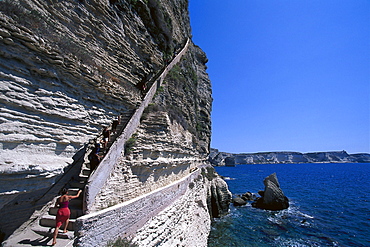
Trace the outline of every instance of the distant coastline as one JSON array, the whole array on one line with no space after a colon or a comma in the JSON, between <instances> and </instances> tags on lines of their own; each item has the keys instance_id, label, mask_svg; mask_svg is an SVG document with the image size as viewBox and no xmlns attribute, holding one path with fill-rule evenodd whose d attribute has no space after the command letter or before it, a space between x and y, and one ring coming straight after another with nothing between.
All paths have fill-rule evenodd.
<instances>
[{"instance_id":1,"label":"distant coastline","mask_svg":"<svg viewBox=\"0 0 370 247\"><path fill-rule=\"evenodd\" d=\"M370 154L368 153L349 154L345 151L316 152L310 153L291 152L287 151L277 152L246 153L235 154L231 153L221 152L217 149L212 148L209 156L209 160L213 166L232 166L240 164L280 164L303 163L370 163Z\"/></svg>"}]
</instances>

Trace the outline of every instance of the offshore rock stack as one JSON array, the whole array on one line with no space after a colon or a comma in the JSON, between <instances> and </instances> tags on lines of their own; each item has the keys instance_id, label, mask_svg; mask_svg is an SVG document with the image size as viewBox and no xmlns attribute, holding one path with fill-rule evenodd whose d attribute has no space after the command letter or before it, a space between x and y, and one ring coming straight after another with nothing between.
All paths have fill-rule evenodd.
<instances>
[{"instance_id":1,"label":"offshore rock stack","mask_svg":"<svg viewBox=\"0 0 370 247\"><path fill-rule=\"evenodd\" d=\"M245 194L236 197L232 199L233 206L242 206L247 205L248 201L252 201L252 206L258 208L269 210L275 210L273 211L287 209L289 206L289 200L284 194L280 187L277 177L275 172L264 179L264 183L265 187L264 191L260 191L257 193L261 196L259 198L254 194L250 192L246 192Z\"/></svg>"},{"instance_id":2,"label":"offshore rock stack","mask_svg":"<svg viewBox=\"0 0 370 247\"><path fill-rule=\"evenodd\" d=\"M265 190L258 193L262 196L258 198L257 198L255 202L252 203L252 206L258 208L270 210L280 210L287 209L289 206L289 201L287 197L286 197L280 187L280 185L276 176L275 172L264 179Z\"/></svg>"}]
</instances>

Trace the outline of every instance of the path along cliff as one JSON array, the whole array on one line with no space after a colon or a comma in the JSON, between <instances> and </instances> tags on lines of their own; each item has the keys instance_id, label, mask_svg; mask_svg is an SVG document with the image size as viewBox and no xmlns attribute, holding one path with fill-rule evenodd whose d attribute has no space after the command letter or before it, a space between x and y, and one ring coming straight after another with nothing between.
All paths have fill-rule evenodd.
<instances>
[{"instance_id":1,"label":"path along cliff","mask_svg":"<svg viewBox=\"0 0 370 247\"><path fill-rule=\"evenodd\" d=\"M43 243L50 237L45 231L30 227L34 223L51 229L52 219L42 218L47 207L47 214L53 214L52 205L58 190L58 186L80 186L87 182L84 199L76 200L75 222L71 226L75 232L65 241L58 241L61 245L100 246L119 237L131 237L141 246L163 246L175 243L184 246L193 246L194 240L201 246L206 246L210 223L210 216L219 216L227 210L228 192L226 185L207 163L210 139L211 86L206 71L207 57L199 48L187 40L191 35L186 1L24 1L0 1L1 89L1 174L1 207L0 228L9 245L13 238L8 236L14 231L32 230L36 235L26 239L18 240L17 244L32 245ZM86 156L90 148L89 140L95 138L103 126L109 125L114 117L126 113L131 116L128 121L136 121L126 126L137 126L115 138L101 163L90 178ZM186 47L186 51L169 71L169 63ZM145 91L140 85L145 77L150 91ZM166 76L159 77L167 69ZM49 201L45 207L42 201Z\"/></svg>"}]
</instances>

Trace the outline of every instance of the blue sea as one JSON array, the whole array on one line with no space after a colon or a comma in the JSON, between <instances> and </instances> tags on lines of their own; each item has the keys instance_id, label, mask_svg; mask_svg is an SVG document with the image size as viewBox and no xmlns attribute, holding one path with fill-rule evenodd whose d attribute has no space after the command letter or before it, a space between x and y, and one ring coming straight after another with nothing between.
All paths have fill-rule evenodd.
<instances>
[{"instance_id":1,"label":"blue sea","mask_svg":"<svg viewBox=\"0 0 370 247\"><path fill-rule=\"evenodd\" d=\"M269 175L276 172L281 188L290 201L290 208L280 211L270 211L253 208L250 203L242 207L235 207L231 205L229 214L213 222L208 244L209 247L220 247L235 246L239 247L250 246L355 246L370 246L370 164L350 164L274 164L240 165L233 167L215 167L217 172L224 177L232 194L242 194L248 191L256 193L260 190L264 190L263 179Z\"/></svg>"}]
</instances>

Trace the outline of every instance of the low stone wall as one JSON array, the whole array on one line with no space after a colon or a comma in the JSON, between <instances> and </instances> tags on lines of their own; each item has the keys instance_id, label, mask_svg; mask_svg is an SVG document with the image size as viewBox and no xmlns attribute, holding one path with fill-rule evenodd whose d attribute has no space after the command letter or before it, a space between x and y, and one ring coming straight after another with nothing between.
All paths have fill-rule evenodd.
<instances>
[{"instance_id":1,"label":"low stone wall","mask_svg":"<svg viewBox=\"0 0 370 247\"><path fill-rule=\"evenodd\" d=\"M100 164L94 172L90 177L87 184L85 188L85 192L84 209L85 213L90 213L93 209L96 195L97 195L109 176L114 166L117 162L119 158L124 150L125 143L133 134L140 123L140 119L144 110L148 105L156 91L157 85L157 80L150 89L141 105L135 112L130 120L121 134L112 145Z\"/></svg>"},{"instance_id":2,"label":"low stone wall","mask_svg":"<svg viewBox=\"0 0 370 247\"><path fill-rule=\"evenodd\" d=\"M197 169L182 179L176 182L164 187L126 202L119 204L97 212L85 215L77 219L75 233L77 237L75 243L78 246L102 246L107 245L108 241L113 240L120 236L123 237L130 237L148 221L152 217L153 217L170 205L184 194L189 188L189 184L200 175L202 169Z\"/></svg>"},{"instance_id":3,"label":"low stone wall","mask_svg":"<svg viewBox=\"0 0 370 247\"><path fill-rule=\"evenodd\" d=\"M171 62L165 69L158 78L153 84L147 93L143 101L140 106L135 112L122 133L111 146L108 152L103 159L98 167L95 171L90 177L85 188L84 197L84 212L89 213L94 211L94 207L95 199L100 190L101 189L111 173L112 170L124 150L125 143L133 134L140 123L140 119L143 112L150 102L154 96L154 95L168 73L172 68L175 64L179 62L182 56L187 50L190 43L190 39L188 39L184 47L181 51Z\"/></svg>"}]
</instances>

